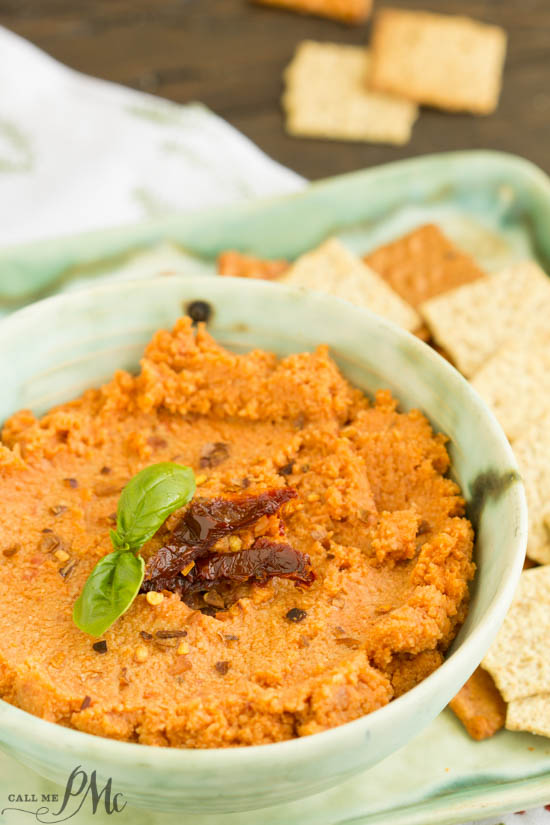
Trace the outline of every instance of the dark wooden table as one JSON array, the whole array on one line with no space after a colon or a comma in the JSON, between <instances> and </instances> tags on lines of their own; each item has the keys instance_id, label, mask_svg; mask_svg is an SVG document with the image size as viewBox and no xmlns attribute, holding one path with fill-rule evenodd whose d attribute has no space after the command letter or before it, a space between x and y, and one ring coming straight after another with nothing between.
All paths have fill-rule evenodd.
<instances>
[{"instance_id":1,"label":"dark wooden table","mask_svg":"<svg viewBox=\"0 0 550 825\"><path fill-rule=\"evenodd\" d=\"M312 179L430 152L469 148L493 148L523 155L550 173L550 0L395 0L395 5L470 15L503 26L510 36L501 103L497 113L488 117L446 114L425 109L414 129L412 142L403 148L376 145L293 139L285 135L280 107L281 74L297 43L304 38L359 44L367 42L370 27L351 28L325 20L254 6L243 0L0 0L0 23L27 38L63 62L79 70L182 102L199 99L250 137L271 156Z\"/></svg>"}]
</instances>

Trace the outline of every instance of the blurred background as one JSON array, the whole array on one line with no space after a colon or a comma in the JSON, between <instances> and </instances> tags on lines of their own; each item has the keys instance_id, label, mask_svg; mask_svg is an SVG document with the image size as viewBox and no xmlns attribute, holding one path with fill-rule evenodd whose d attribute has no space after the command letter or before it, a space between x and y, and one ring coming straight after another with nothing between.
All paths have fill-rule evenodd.
<instances>
[{"instance_id":1,"label":"blurred background","mask_svg":"<svg viewBox=\"0 0 550 825\"><path fill-rule=\"evenodd\" d=\"M253 5L246 0L34 0L0 0L0 24L26 38L74 69L179 102L201 101L248 136L269 155L307 178L316 179L410 156L455 149L492 148L519 154L550 172L550 0L401 0L389 3L376 0L375 9L387 5L466 15L504 27L509 37L501 100L497 112L487 117L445 113L426 108L414 127L412 141L403 147L291 138L285 134L281 109L282 73L299 41L307 38L360 45L368 40L371 23L352 27L327 20Z\"/></svg>"}]
</instances>

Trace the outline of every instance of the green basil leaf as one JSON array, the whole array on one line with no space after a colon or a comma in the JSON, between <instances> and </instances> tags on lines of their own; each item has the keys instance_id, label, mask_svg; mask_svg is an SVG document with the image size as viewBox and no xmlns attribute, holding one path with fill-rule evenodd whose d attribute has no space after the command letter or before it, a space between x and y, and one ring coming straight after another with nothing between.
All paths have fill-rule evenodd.
<instances>
[{"instance_id":1,"label":"green basil leaf","mask_svg":"<svg viewBox=\"0 0 550 825\"><path fill-rule=\"evenodd\" d=\"M127 610L134 600L143 581L145 566L144 559L127 551L115 551L102 558L94 568L73 608L73 621L79 629L93 636L100 636Z\"/></svg>"},{"instance_id":2,"label":"green basil leaf","mask_svg":"<svg viewBox=\"0 0 550 825\"><path fill-rule=\"evenodd\" d=\"M116 549L128 548L132 550L138 550L154 535L171 513L187 504L195 493L195 478L191 468L170 462L166 462L149 466L135 475L124 488L119 499L117 514L117 531L110 536Z\"/></svg>"}]
</instances>

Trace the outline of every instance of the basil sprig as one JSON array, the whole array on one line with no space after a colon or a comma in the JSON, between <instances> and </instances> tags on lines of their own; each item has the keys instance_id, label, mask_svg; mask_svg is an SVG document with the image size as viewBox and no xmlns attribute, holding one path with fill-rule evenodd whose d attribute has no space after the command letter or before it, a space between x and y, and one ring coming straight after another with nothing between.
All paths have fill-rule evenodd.
<instances>
[{"instance_id":1,"label":"basil sprig","mask_svg":"<svg viewBox=\"0 0 550 825\"><path fill-rule=\"evenodd\" d=\"M195 478L191 468L168 462L149 466L135 475L124 488L118 502L116 531L111 531L111 540L115 550L102 558L94 568L73 608L73 621L79 629L94 636L100 636L129 608L139 591L143 580L145 567L143 558L137 554L143 545L154 535L171 513L187 504L193 497L195 490Z\"/></svg>"}]
</instances>

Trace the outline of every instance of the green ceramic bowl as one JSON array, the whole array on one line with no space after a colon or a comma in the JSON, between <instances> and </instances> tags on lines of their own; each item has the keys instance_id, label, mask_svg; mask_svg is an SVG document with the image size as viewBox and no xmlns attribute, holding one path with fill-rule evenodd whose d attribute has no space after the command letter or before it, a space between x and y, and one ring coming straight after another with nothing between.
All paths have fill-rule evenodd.
<instances>
[{"instance_id":1,"label":"green ceramic bowl","mask_svg":"<svg viewBox=\"0 0 550 825\"><path fill-rule=\"evenodd\" d=\"M161 810L224 812L257 808L314 794L383 759L404 744L437 715L478 664L495 635L511 601L522 566L526 542L526 503L511 449L498 424L468 383L445 361L423 343L376 316L338 299L261 282L208 278L169 278L105 286L49 299L17 313L0 323L1 420L23 406L40 412L108 379L116 368L135 369L144 345L157 328L170 326L192 300L207 300L213 308L210 330L221 343L240 352L255 347L271 348L282 355L311 349L326 342L347 377L367 393L389 387L406 409L417 407L427 414L436 429L449 434L453 473L468 500L477 531L476 558L478 566L468 618L443 666L413 690L376 712L332 730L293 741L239 749L177 750L116 742L53 725L0 701L0 748L61 785L78 764L112 782L129 802Z\"/></svg>"}]
</instances>

